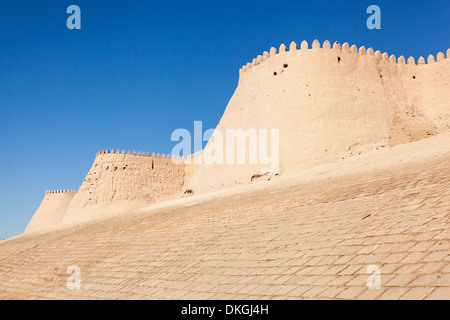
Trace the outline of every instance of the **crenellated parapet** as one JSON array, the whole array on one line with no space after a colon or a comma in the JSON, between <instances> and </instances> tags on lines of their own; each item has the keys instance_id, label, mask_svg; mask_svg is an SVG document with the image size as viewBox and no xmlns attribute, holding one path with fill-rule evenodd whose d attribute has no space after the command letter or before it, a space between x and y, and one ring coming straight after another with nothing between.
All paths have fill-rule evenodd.
<instances>
[{"instance_id":1,"label":"crenellated parapet","mask_svg":"<svg viewBox=\"0 0 450 320\"><path fill-rule=\"evenodd\" d=\"M74 190L48 190L47 192L46 190L46 195L57 194L69 194L74 195L78 192Z\"/></svg>"},{"instance_id":2,"label":"crenellated parapet","mask_svg":"<svg viewBox=\"0 0 450 320\"><path fill-rule=\"evenodd\" d=\"M310 48L307 41L302 41L299 49L295 42L291 42L288 49L285 44L282 44L278 50L274 47L270 48L269 52L265 51L262 55L258 55L255 59L245 65L239 70L239 74L242 75L250 69L262 63L273 56L285 54L291 52L309 50L307 51L319 50L317 49L326 50L345 51L357 55L367 55L386 62L395 64L420 65L430 64L448 59L450 54L450 49L447 50L446 55L444 53L440 52L435 56L431 54L426 58L420 56L416 64L414 57L410 57L406 60L404 56L401 56L397 59L395 55L390 55L386 52L382 53L380 51L376 51L372 48L367 49L363 46L359 48L355 45L351 46L346 42L341 45L336 40L332 47L328 40L324 41L322 47L320 43L316 38Z\"/></svg>"},{"instance_id":3,"label":"crenellated parapet","mask_svg":"<svg viewBox=\"0 0 450 320\"><path fill-rule=\"evenodd\" d=\"M156 154L156 153L143 152L139 151L140 152L132 151L128 150L127 152L124 150L120 151L119 149L115 150L114 149L108 150L102 150L96 153L96 158L97 156L106 155L123 155L141 157L159 159L170 159L175 161L173 162L177 162L184 161L190 159L191 159L191 155L187 156L173 155L167 154L169 155L163 154L161 155L160 153Z\"/></svg>"}]
</instances>

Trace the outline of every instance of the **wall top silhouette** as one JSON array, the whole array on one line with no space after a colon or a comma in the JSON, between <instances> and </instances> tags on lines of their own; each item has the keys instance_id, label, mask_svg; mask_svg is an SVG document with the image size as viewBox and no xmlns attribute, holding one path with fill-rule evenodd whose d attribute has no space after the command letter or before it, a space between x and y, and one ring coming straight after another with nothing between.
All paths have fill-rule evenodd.
<instances>
[{"instance_id":1,"label":"wall top silhouette","mask_svg":"<svg viewBox=\"0 0 450 320\"><path fill-rule=\"evenodd\" d=\"M78 192L74 190L47 190L46 193L46 195L53 194L75 194Z\"/></svg>"},{"instance_id":2,"label":"wall top silhouette","mask_svg":"<svg viewBox=\"0 0 450 320\"><path fill-rule=\"evenodd\" d=\"M114 149L108 150L102 150L96 153L96 157L102 155L108 155L106 154L115 155L124 155L140 157L146 157L158 159L172 159L185 160L189 159L193 157L193 155L185 156L176 155L164 154L149 153L132 151L128 150L127 152L124 150L120 151L119 149L115 150Z\"/></svg>"},{"instance_id":3,"label":"wall top silhouette","mask_svg":"<svg viewBox=\"0 0 450 320\"><path fill-rule=\"evenodd\" d=\"M376 58L391 63L406 64L406 59L402 56L399 57L398 62L394 54L389 56L387 52L382 54L380 51L376 51L372 48L367 49L363 46L358 49L356 45L350 46L347 42L341 45L336 41L331 48L330 42L326 39L321 48L320 43L317 39L313 41L311 48L305 40L301 42L300 50L319 50L317 49L347 51L354 54L374 56ZM279 50L273 47L271 48L269 52L265 51L263 55L259 55L250 62L245 65L239 70L239 74L241 75L251 68L257 66L265 60L276 55L289 53L289 52L298 51L297 43L291 42L288 52L286 44L281 44ZM447 57L446 57L444 53L440 52L435 57L431 54L428 56L426 62L424 57L419 57L417 65L429 64L442 61L447 58L448 59L450 54L450 48L446 51ZM407 61L407 65L416 65L414 57L409 57Z\"/></svg>"},{"instance_id":4,"label":"wall top silhouette","mask_svg":"<svg viewBox=\"0 0 450 320\"><path fill-rule=\"evenodd\" d=\"M169 155L163 154L149 153L132 151L128 150L127 152L124 150L120 151L119 149L115 150L114 149L108 150L102 150L96 153L96 157L104 155L127 156L142 158L157 159L160 161L166 160L168 162L172 162L176 165L182 164L187 165L192 164L192 160L197 154L192 154L187 156L173 155L167 154Z\"/></svg>"}]
</instances>

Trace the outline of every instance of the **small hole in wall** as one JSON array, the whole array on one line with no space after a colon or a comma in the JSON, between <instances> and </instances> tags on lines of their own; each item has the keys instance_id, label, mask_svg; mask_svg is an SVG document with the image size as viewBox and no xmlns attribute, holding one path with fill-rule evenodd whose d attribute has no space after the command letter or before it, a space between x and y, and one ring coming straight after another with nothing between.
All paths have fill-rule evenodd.
<instances>
[{"instance_id":1,"label":"small hole in wall","mask_svg":"<svg viewBox=\"0 0 450 320\"><path fill-rule=\"evenodd\" d=\"M274 76L278 75L277 74L277 72L274 72Z\"/></svg>"},{"instance_id":2,"label":"small hole in wall","mask_svg":"<svg viewBox=\"0 0 450 320\"><path fill-rule=\"evenodd\" d=\"M382 78L383 78L381 74L379 75L381 79Z\"/></svg>"},{"instance_id":3,"label":"small hole in wall","mask_svg":"<svg viewBox=\"0 0 450 320\"><path fill-rule=\"evenodd\" d=\"M416 79L416 76L413 76L413 79Z\"/></svg>"},{"instance_id":4,"label":"small hole in wall","mask_svg":"<svg viewBox=\"0 0 450 320\"><path fill-rule=\"evenodd\" d=\"M337 59L338 59L338 63L342 62L341 61L341 57L338 56Z\"/></svg>"},{"instance_id":5,"label":"small hole in wall","mask_svg":"<svg viewBox=\"0 0 450 320\"><path fill-rule=\"evenodd\" d=\"M287 68L288 66L288 64L284 64L284 68Z\"/></svg>"}]
</instances>

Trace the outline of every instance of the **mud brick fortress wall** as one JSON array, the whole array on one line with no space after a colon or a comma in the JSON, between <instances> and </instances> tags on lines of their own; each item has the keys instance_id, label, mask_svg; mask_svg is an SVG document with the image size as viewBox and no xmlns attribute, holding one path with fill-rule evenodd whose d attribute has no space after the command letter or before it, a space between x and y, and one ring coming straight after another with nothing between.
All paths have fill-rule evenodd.
<instances>
[{"instance_id":1,"label":"mud brick fortress wall","mask_svg":"<svg viewBox=\"0 0 450 320\"><path fill-rule=\"evenodd\" d=\"M98 154L92 167L80 188L78 193L70 207L81 207L111 202L115 200L140 200L150 203L181 191L184 184L184 164L177 165L169 158L160 155L140 154L111 153L107 151Z\"/></svg>"},{"instance_id":2,"label":"mud brick fortress wall","mask_svg":"<svg viewBox=\"0 0 450 320\"><path fill-rule=\"evenodd\" d=\"M279 129L279 174L290 174L322 164L336 161L380 149L420 140L431 136L450 131L450 78L449 48L445 54L441 52L419 59L400 57L354 45L325 42L321 45L316 39L311 46L304 40L299 47L293 41L288 48L283 44L278 49L272 48L245 65L239 70L239 83L216 129L224 132L228 129L259 130ZM206 165L181 163L176 165L169 156L115 151L106 150L98 153L93 165L77 193L47 193L42 204L31 221L26 231L34 231L57 224L84 221L117 213L130 212L144 205L182 196L188 188L196 193L249 183L253 175L260 173L261 165ZM196 157L211 149L211 141Z\"/></svg>"},{"instance_id":3,"label":"mud brick fortress wall","mask_svg":"<svg viewBox=\"0 0 450 320\"><path fill-rule=\"evenodd\" d=\"M230 100L217 129L224 133L227 129L279 129L279 144L280 174L290 174L326 163L337 161L360 154L419 140L450 130L450 78L449 48L446 56L440 51L436 56L420 57L416 64L414 58L397 57L373 49L335 42L332 46L328 40L321 45L317 39L310 45L304 40L299 47L293 41L288 48L283 44L277 49L273 47L241 68L238 87ZM248 183L253 175L259 173L259 166L240 165L222 166L198 166L188 186L197 192ZM205 148L205 153L210 147L209 143Z\"/></svg>"},{"instance_id":4,"label":"mud brick fortress wall","mask_svg":"<svg viewBox=\"0 0 450 320\"><path fill-rule=\"evenodd\" d=\"M75 191L46 191L44 198L40 206L37 210L33 216L26 229L25 232L29 232L60 224L65 213L70 203L73 199L76 193Z\"/></svg>"},{"instance_id":5,"label":"mud brick fortress wall","mask_svg":"<svg viewBox=\"0 0 450 320\"><path fill-rule=\"evenodd\" d=\"M98 153L90 170L77 192L47 192L44 200L27 228L26 233L62 223L71 223L112 214L125 212L143 205L149 204L178 195L182 195L184 191L185 179L185 166L182 160L176 165L170 156L155 154L107 150Z\"/></svg>"}]
</instances>

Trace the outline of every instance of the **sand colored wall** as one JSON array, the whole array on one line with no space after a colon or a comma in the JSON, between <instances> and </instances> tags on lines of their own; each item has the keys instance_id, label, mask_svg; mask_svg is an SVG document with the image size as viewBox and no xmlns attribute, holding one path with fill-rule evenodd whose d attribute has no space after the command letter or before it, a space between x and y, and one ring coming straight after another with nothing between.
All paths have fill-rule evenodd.
<instances>
[{"instance_id":1,"label":"sand colored wall","mask_svg":"<svg viewBox=\"0 0 450 320\"><path fill-rule=\"evenodd\" d=\"M185 190L185 166L180 158L176 165L169 156L157 154L113 151L108 150L97 153L94 163L79 189L77 193L62 191L48 191L41 205L32 218L25 232L36 231L57 225L76 223L127 212L131 212L143 206L165 199L182 195ZM187 170L188 175L193 170Z\"/></svg>"},{"instance_id":2,"label":"sand colored wall","mask_svg":"<svg viewBox=\"0 0 450 320\"><path fill-rule=\"evenodd\" d=\"M416 64L414 58L397 57L369 48L358 48L354 45L325 42L321 45L316 39L310 47L304 40L299 47L293 41L288 48L284 45L259 55L239 71L240 76L238 86L227 107L215 133L221 132L225 135L227 129L279 130L279 174L288 174L317 165L343 159L381 148L386 148L423 139L450 130L450 63L443 53L425 59L421 57ZM262 167L267 168L267 164L235 164L210 165L201 160L203 155L212 153L214 142L210 141L204 150L189 157L178 166L169 157L152 154L120 151L103 151L98 153L92 167L76 195L47 197L31 221L27 231L62 223L75 223L118 213L131 212L143 206L173 197L183 196L187 189L196 194L211 190L224 188L239 184L249 184L254 176L263 173ZM223 159L224 164L229 150L224 150ZM237 161L237 144L233 150ZM248 140L245 148L249 150Z\"/></svg>"},{"instance_id":3,"label":"sand colored wall","mask_svg":"<svg viewBox=\"0 0 450 320\"><path fill-rule=\"evenodd\" d=\"M74 196L75 196L76 192L72 191L47 191L43 200L40 206L33 216L26 229L25 233L33 232L42 229L61 223L62 218Z\"/></svg>"},{"instance_id":4,"label":"sand colored wall","mask_svg":"<svg viewBox=\"0 0 450 320\"><path fill-rule=\"evenodd\" d=\"M332 46L327 40L322 46L316 40L311 47L304 41L299 48L294 42L289 47L289 52L283 44L278 51L274 48L260 55L241 69L238 87L233 95L217 128L223 132L227 129L267 129L276 128L280 130L280 173L288 173L385 147L418 140L450 130L450 63L441 52L436 59L430 57L427 65L422 57L416 65L411 57L406 64L404 57L400 57L398 63L395 56L365 48L336 43ZM260 165L202 165L195 168L189 187L198 192L249 182L252 176L260 172ZM209 142L204 151L211 147Z\"/></svg>"},{"instance_id":5,"label":"sand colored wall","mask_svg":"<svg viewBox=\"0 0 450 320\"><path fill-rule=\"evenodd\" d=\"M84 180L77 194L69 206L62 220L63 223L77 222L83 220L132 210L145 204L149 204L175 195L182 194L184 185L184 164L175 165L170 157L146 153L124 152L118 151L103 151L98 153L91 169Z\"/></svg>"}]
</instances>

